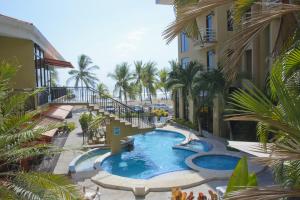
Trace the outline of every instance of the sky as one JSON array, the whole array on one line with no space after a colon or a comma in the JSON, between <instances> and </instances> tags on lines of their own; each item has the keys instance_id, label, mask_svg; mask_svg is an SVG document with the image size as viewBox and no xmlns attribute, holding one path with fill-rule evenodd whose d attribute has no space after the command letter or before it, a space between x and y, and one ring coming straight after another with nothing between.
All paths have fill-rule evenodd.
<instances>
[{"instance_id":1,"label":"sky","mask_svg":"<svg viewBox=\"0 0 300 200\"><path fill-rule=\"evenodd\" d=\"M58 0L0 0L0 13L12 17L33 23L62 55L76 67L79 54L87 54L100 69L95 72L100 81L106 84L112 92L114 86L114 82L111 78L107 77L108 73L113 72L116 65L123 62L127 62L131 64L131 69L134 70L133 60L142 60L146 62L150 60L156 62L159 69L168 67L168 61L177 58L177 44L176 40L168 45L161 35L166 26L174 20L174 12L172 6L162 5L157 5L154 0ZM68 77L68 70L59 70L59 81L60 85L65 85Z\"/></svg>"}]
</instances>

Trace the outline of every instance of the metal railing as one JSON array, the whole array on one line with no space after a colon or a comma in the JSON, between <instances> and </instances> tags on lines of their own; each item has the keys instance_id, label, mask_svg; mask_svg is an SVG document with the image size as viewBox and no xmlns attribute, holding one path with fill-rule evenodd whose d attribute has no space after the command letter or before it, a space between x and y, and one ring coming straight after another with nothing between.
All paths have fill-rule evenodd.
<instances>
[{"instance_id":1,"label":"metal railing","mask_svg":"<svg viewBox=\"0 0 300 200\"><path fill-rule=\"evenodd\" d=\"M101 94L96 90L92 88L86 87L66 87L62 88L58 87L52 87L51 90L51 99L53 103L62 104L91 104L97 106L101 110L113 115L119 119L130 123L134 126L141 128L150 128L154 127L153 118L152 114L150 113L135 110L129 106L117 100L106 95Z\"/></svg>"},{"instance_id":2,"label":"metal railing","mask_svg":"<svg viewBox=\"0 0 300 200\"><path fill-rule=\"evenodd\" d=\"M205 43L211 43L216 42L216 33L214 29L203 29L199 31L199 36L198 38L194 40L194 46L204 46Z\"/></svg>"}]
</instances>

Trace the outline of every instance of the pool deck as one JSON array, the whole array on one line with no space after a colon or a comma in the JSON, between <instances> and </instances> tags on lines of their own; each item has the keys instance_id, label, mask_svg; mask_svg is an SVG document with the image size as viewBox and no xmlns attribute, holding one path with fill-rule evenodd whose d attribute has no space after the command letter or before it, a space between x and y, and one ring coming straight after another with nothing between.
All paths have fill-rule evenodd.
<instances>
[{"instance_id":1,"label":"pool deck","mask_svg":"<svg viewBox=\"0 0 300 200\"><path fill-rule=\"evenodd\" d=\"M191 161L198 156L209 155L228 155L240 157L249 155L241 152L237 152L227 151L224 143L211 139L198 137L193 133L187 130L182 129L172 126L167 126L161 129L163 130L174 131L182 134L187 138L180 144L184 144L193 139L198 139L206 141L213 145L213 149L208 152L197 151L194 155L188 157L185 162L190 167L195 170L190 170L178 171L165 174L157 176L153 178L145 180L134 179L113 175L103 170L99 171L97 175L91 178L93 182L103 187L114 189L133 191L135 195L145 195L150 192L157 192L170 191L171 188L175 187L179 187L184 189L194 187L211 181L224 180L228 179L232 175L232 170L211 170L202 168L196 165ZM259 166L255 164L250 162L249 165L249 170L253 172L258 173L264 170L264 166ZM110 156L110 152L99 157L96 162L101 163L106 157ZM175 148L186 148L179 145Z\"/></svg>"}]
</instances>

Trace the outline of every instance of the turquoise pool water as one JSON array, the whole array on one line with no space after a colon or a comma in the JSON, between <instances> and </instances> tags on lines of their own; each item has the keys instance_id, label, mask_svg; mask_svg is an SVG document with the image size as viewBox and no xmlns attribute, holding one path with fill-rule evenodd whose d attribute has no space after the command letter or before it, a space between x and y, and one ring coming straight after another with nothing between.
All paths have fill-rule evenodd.
<instances>
[{"instance_id":1,"label":"turquoise pool water","mask_svg":"<svg viewBox=\"0 0 300 200\"><path fill-rule=\"evenodd\" d=\"M130 151L124 151L118 154L116 154L105 159L101 164L101 168L110 173L116 175L130 178L141 179L147 179L161 174L170 172L175 171L191 169L185 164L185 159L189 156L195 154L194 152L186 150L178 149L173 149L172 147L184 141L185 137L181 134L175 132L167 131L156 130L145 134L143 134L134 136L134 148Z\"/></svg>"},{"instance_id":2,"label":"turquoise pool water","mask_svg":"<svg viewBox=\"0 0 300 200\"><path fill-rule=\"evenodd\" d=\"M208 169L219 170L233 170L236 166L240 159L239 157L230 156L226 155L208 155L204 156L200 156L194 159L193 158L193 163L200 167Z\"/></svg>"},{"instance_id":3,"label":"turquoise pool water","mask_svg":"<svg viewBox=\"0 0 300 200\"><path fill-rule=\"evenodd\" d=\"M102 149L98 149L82 156L77 162L75 166L76 173L77 172L91 171L94 170L94 163L99 156L104 154L110 151L110 150L107 149L107 150Z\"/></svg>"},{"instance_id":4,"label":"turquoise pool water","mask_svg":"<svg viewBox=\"0 0 300 200\"><path fill-rule=\"evenodd\" d=\"M206 152L210 151L213 147L211 144L205 141L197 140L193 140L183 146L191 148L193 148L193 149L202 151Z\"/></svg>"}]
</instances>

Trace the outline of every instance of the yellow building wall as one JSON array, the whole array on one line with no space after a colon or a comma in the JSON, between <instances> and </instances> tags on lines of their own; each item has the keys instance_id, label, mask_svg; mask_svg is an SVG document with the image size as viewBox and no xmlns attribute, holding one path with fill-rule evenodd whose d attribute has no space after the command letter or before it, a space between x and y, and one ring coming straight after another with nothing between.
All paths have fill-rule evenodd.
<instances>
[{"instance_id":1,"label":"yellow building wall","mask_svg":"<svg viewBox=\"0 0 300 200\"><path fill-rule=\"evenodd\" d=\"M12 81L12 87L16 89L35 88L36 84L35 72L34 55L34 45L33 41L14 38L2 37L1 35L0 40L0 62L4 61L16 66L20 66L20 67L15 77Z\"/></svg>"}]
</instances>

